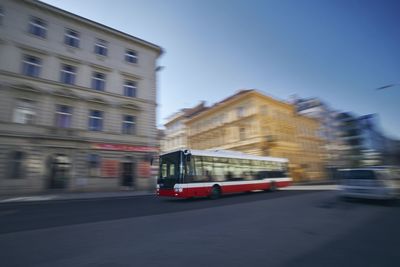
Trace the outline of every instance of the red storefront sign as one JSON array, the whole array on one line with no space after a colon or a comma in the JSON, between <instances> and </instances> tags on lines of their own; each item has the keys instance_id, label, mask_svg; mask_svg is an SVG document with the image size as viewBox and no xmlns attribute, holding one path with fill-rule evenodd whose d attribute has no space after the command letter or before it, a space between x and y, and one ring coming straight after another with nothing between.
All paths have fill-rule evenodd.
<instances>
[{"instance_id":1,"label":"red storefront sign","mask_svg":"<svg viewBox=\"0 0 400 267\"><path fill-rule=\"evenodd\" d=\"M92 148L95 149L109 150L118 151L141 152L158 152L158 148L157 147L145 146L124 145L122 144L110 144L98 143L94 143L93 145L92 143Z\"/></svg>"}]
</instances>

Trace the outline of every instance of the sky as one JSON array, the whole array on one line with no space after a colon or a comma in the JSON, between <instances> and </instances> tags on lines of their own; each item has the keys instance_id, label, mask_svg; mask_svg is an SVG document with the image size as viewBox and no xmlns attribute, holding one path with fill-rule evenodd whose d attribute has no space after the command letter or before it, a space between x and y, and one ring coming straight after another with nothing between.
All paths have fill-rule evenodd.
<instances>
[{"instance_id":1,"label":"sky","mask_svg":"<svg viewBox=\"0 0 400 267\"><path fill-rule=\"evenodd\" d=\"M303 98L318 97L335 110L352 112L358 116L377 112L382 130L388 137L400 139L400 50L400 1L394 0L206 0L70 0L45 0L50 4L161 46L166 51L159 59L157 65L165 67L158 73L157 122L160 128L167 117L182 108L194 106L203 100L209 105L222 100L241 89L255 89L281 100L288 100L292 94ZM399 85L382 90L374 89L395 82Z\"/></svg>"}]
</instances>

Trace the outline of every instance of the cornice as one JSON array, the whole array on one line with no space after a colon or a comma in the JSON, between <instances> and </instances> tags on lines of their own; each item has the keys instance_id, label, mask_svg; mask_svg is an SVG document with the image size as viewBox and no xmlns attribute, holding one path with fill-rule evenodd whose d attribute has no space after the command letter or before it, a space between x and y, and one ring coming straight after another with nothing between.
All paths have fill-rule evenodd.
<instances>
[{"instance_id":1,"label":"cornice","mask_svg":"<svg viewBox=\"0 0 400 267\"><path fill-rule=\"evenodd\" d=\"M125 71L119 71L119 73L123 76L133 79L137 80L141 80L143 79L142 76L133 74L134 73L123 72Z\"/></svg>"},{"instance_id":2,"label":"cornice","mask_svg":"<svg viewBox=\"0 0 400 267\"><path fill-rule=\"evenodd\" d=\"M97 91L89 88L76 85L67 85L56 81L40 78L30 77L19 74L12 72L0 70L0 75L4 75L8 77L18 78L22 80L18 82L22 84L30 81L37 82L41 82L52 88L56 86L59 88L67 88L71 90L79 90L84 93L97 94L100 96L107 96L117 98L121 100L125 100L127 102L135 102L152 105L153 106L157 106L157 102L139 98L134 98L125 96L118 94L112 93L105 91ZM13 86L13 84L7 84L9 86Z\"/></svg>"}]
</instances>

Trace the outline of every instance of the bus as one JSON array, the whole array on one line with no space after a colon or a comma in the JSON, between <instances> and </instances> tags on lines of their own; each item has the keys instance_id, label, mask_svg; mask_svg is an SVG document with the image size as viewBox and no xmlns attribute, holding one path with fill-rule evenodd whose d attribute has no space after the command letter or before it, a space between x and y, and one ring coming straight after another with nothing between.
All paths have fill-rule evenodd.
<instances>
[{"instance_id":1,"label":"bus","mask_svg":"<svg viewBox=\"0 0 400 267\"><path fill-rule=\"evenodd\" d=\"M264 157L245 154L240 152L224 150L186 150L182 149L160 155L159 162L159 176L157 180L157 186L156 195L181 198L208 197L215 199L225 194L247 192L257 190L268 190L273 191L281 187L288 186L292 180L288 174L288 160L284 158Z\"/></svg>"}]
</instances>

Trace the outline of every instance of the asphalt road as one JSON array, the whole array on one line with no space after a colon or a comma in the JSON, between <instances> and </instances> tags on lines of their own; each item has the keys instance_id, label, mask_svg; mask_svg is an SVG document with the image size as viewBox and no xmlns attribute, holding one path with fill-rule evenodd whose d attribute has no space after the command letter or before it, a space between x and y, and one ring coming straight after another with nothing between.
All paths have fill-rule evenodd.
<instances>
[{"instance_id":1,"label":"asphalt road","mask_svg":"<svg viewBox=\"0 0 400 267\"><path fill-rule=\"evenodd\" d=\"M0 205L0 266L400 266L400 205L388 206L373 202L340 202L333 191L309 191L293 190L270 193L258 193L230 196L214 201L203 199L193 200L161 199L151 196L146 196L117 199L43 202L30 204L12 203Z\"/></svg>"}]
</instances>

